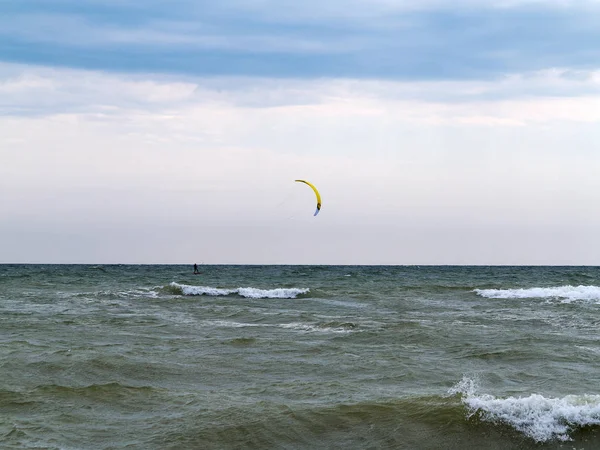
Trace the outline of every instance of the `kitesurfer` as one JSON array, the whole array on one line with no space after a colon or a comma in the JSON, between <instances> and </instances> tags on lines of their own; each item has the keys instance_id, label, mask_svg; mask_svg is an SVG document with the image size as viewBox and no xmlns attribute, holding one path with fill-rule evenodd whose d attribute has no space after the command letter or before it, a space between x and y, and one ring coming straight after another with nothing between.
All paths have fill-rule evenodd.
<instances>
[{"instance_id":1,"label":"kitesurfer","mask_svg":"<svg viewBox=\"0 0 600 450\"><path fill-rule=\"evenodd\" d=\"M199 274L198 267L198 266L195 262L194 267L194 274Z\"/></svg>"}]
</instances>

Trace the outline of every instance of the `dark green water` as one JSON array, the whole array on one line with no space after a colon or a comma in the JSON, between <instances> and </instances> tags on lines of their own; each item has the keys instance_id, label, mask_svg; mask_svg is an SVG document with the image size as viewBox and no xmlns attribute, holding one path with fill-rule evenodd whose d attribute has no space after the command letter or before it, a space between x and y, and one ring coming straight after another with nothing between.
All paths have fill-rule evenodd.
<instances>
[{"instance_id":1,"label":"dark green water","mask_svg":"<svg viewBox=\"0 0 600 450\"><path fill-rule=\"evenodd\" d=\"M600 449L600 267L353 267L277 266L201 266L202 275L192 275L190 266L22 266L0 265L0 448L100 449L351 448L448 449Z\"/></svg>"}]
</instances>

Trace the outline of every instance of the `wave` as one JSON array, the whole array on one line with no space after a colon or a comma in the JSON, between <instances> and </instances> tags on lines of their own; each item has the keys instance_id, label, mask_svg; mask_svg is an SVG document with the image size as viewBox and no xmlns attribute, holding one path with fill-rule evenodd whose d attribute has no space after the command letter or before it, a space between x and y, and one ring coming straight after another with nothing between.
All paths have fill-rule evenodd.
<instances>
[{"instance_id":1,"label":"wave","mask_svg":"<svg viewBox=\"0 0 600 450\"><path fill-rule=\"evenodd\" d=\"M290 329L298 331L309 332L325 332L344 333L348 333L356 330L357 324L349 322L337 322L332 322L311 324L305 323L296 323L282 324L278 326L285 329Z\"/></svg>"},{"instance_id":2,"label":"wave","mask_svg":"<svg viewBox=\"0 0 600 450\"><path fill-rule=\"evenodd\" d=\"M30 399L24 394L18 391L4 390L0 389L0 409L5 412L9 410L14 410L25 409L28 407L34 406L38 403Z\"/></svg>"},{"instance_id":3,"label":"wave","mask_svg":"<svg viewBox=\"0 0 600 450\"><path fill-rule=\"evenodd\" d=\"M119 294L124 296L141 297L156 298L159 296L159 292L155 290L151 289L133 289L135 290L125 291L119 292Z\"/></svg>"},{"instance_id":4,"label":"wave","mask_svg":"<svg viewBox=\"0 0 600 450\"><path fill-rule=\"evenodd\" d=\"M251 409L238 406L229 407L221 415L222 419L218 422L203 420L198 416L187 417L183 419L184 423L194 423L189 426L174 427L165 435L157 436L151 444L161 448L206 448L210 449L235 448L424 448L422 435L409 426L414 422L409 420L406 428L401 425L407 425L407 410L413 406L412 402L400 401L367 402L352 404L324 405L311 402L301 405L277 403L267 400L261 402ZM442 420L447 420L448 412L459 417L460 406L452 407L445 404L441 408ZM446 448L441 441L437 446L425 445L429 448ZM314 386L310 383L305 383L305 388L310 391ZM338 385L334 381L332 386Z\"/></svg>"},{"instance_id":5,"label":"wave","mask_svg":"<svg viewBox=\"0 0 600 450\"><path fill-rule=\"evenodd\" d=\"M378 394L376 398L364 398L357 402L351 400L333 403L320 401L279 403L269 400L262 401L249 408L242 405L230 406L221 413L219 422L203 420L200 416L191 415L183 419L184 426L175 427L152 442L153 446L163 448L347 448L449 449L482 448L527 448L524 436L512 436L483 427L474 427L465 418L463 405L455 399L435 395L398 398L382 398ZM295 385L308 391L314 390L314 382L297 380ZM344 383L331 380L328 384L331 389L343 389Z\"/></svg>"},{"instance_id":6,"label":"wave","mask_svg":"<svg viewBox=\"0 0 600 450\"><path fill-rule=\"evenodd\" d=\"M566 441L572 440L568 433L577 428L595 425L600 425L600 395L569 395L562 398L547 398L538 394L533 394L526 397L518 397L498 398L488 394L477 394L476 382L465 376L461 381L450 390L449 394L460 394L463 403L468 409L469 418L475 416L484 421L495 423L504 423L538 442L544 442L555 439Z\"/></svg>"},{"instance_id":7,"label":"wave","mask_svg":"<svg viewBox=\"0 0 600 450\"><path fill-rule=\"evenodd\" d=\"M53 384L37 386L33 392L48 395L68 397L73 396L77 396L96 397L100 399L104 399L110 395L122 396L127 393L133 394L138 393L146 395L151 392L161 392L161 390L150 386L134 386L122 384L118 382L108 382L110 383L93 384L82 386L69 386Z\"/></svg>"},{"instance_id":8,"label":"wave","mask_svg":"<svg viewBox=\"0 0 600 450\"><path fill-rule=\"evenodd\" d=\"M302 323L298 322L279 324L257 323L246 323L224 320L209 320L204 322L207 325L226 328L279 328L289 330L305 332L309 333L313 332L322 333L349 333L358 330L358 325L351 322L336 322L338 321L315 323Z\"/></svg>"},{"instance_id":9,"label":"wave","mask_svg":"<svg viewBox=\"0 0 600 450\"><path fill-rule=\"evenodd\" d=\"M537 287L526 289L476 289L473 291L482 297L496 299L520 299L543 298L555 298L562 299L566 303L577 300L600 301L600 287L596 286L569 286L551 287L545 288Z\"/></svg>"},{"instance_id":10,"label":"wave","mask_svg":"<svg viewBox=\"0 0 600 450\"><path fill-rule=\"evenodd\" d=\"M77 292L71 292L57 291L55 295L62 299L77 298L86 298L90 299L101 298L120 298L124 299L131 298L159 298L159 292L153 288L152 289L146 288L138 288L125 291L119 291L105 290L99 291Z\"/></svg>"},{"instance_id":11,"label":"wave","mask_svg":"<svg viewBox=\"0 0 600 450\"><path fill-rule=\"evenodd\" d=\"M109 403L115 401L126 401L139 402L141 398L147 399L151 395L159 395L163 393L162 389L146 386L132 386L114 382L102 384L94 384L83 386L69 386L53 384L40 385L29 391L22 391L0 390L0 409L5 411L9 410L17 412L27 410L46 403L74 399Z\"/></svg>"},{"instance_id":12,"label":"wave","mask_svg":"<svg viewBox=\"0 0 600 450\"><path fill-rule=\"evenodd\" d=\"M173 292L180 295L193 296L223 296L238 295L245 298L261 299L265 298L282 299L287 299L296 298L300 295L308 293L310 289L294 288L261 289L249 287L244 288L240 287L235 289L227 289L204 286L193 286L172 282L169 286Z\"/></svg>"},{"instance_id":13,"label":"wave","mask_svg":"<svg viewBox=\"0 0 600 450\"><path fill-rule=\"evenodd\" d=\"M236 338L231 340L226 343L230 345L242 347L245 346L249 346L253 345L257 343L257 339L255 338L249 338L245 337L247 338Z\"/></svg>"}]
</instances>

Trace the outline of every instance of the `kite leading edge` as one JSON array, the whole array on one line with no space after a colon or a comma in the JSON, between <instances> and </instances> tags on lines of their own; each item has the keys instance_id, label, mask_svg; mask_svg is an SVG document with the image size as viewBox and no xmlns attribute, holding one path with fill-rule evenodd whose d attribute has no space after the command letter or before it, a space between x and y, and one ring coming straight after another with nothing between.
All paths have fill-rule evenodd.
<instances>
[{"instance_id":1,"label":"kite leading edge","mask_svg":"<svg viewBox=\"0 0 600 450\"><path fill-rule=\"evenodd\" d=\"M316 210L314 214L315 217L320 211L321 207L321 198L320 194L315 186L311 183L307 181L303 180L296 180L294 181L304 183L311 187L314 192L316 196L317 202Z\"/></svg>"}]
</instances>

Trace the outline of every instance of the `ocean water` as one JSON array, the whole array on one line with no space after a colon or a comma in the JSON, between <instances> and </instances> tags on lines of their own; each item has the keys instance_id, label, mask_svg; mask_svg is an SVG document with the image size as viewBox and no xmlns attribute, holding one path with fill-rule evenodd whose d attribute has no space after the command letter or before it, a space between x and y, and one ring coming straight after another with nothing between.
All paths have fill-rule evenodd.
<instances>
[{"instance_id":1,"label":"ocean water","mask_svg":"<svg viewBox=\"0 0 600 450\"><path fill-rule=\"evenodd\" d=\"M193 275L191 266L67 266L0 265L0 449L217 449L240 448L332 449L600 449L600 267L465 267L201 266L201 275Z\"/></svg>"}]
</instances>

